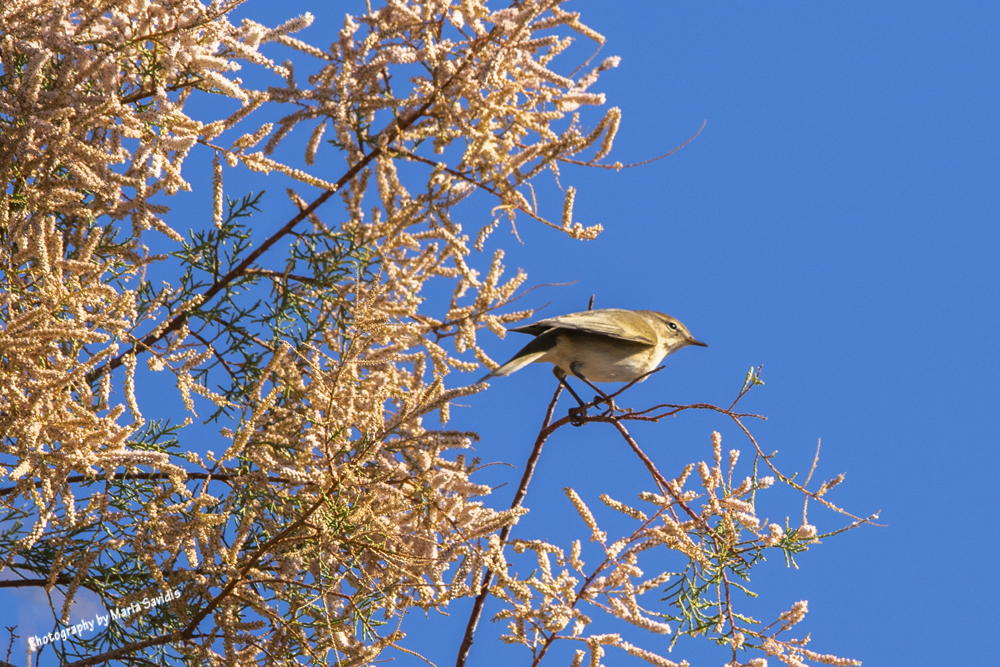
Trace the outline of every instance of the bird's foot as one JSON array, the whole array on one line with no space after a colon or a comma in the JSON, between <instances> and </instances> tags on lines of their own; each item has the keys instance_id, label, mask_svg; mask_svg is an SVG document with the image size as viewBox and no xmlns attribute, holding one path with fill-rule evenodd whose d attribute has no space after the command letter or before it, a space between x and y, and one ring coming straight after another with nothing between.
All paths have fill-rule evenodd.
<instances>
[{"instance_id":1,"label":"bird's foot","mask_svg":"<svg viewBox=\"0 0 1000 667\"><path fill-rule=\"evenodd\" d=\"M588 415L585 407L575 407L568 410L571 425L579 427L583 425Z\"/></svg>"},{"instance_id":2,"label":"bird's foot","mask_svg":"<svg viewBox=\"0 0 1000 667\"><path fill-rule=\"evenodd\" d=\"M617 412L625 412L627 411L618 407L612 397L608 396L595 396L594 403L598 405L602 403L606 404L609 408L602 414L608 415L612 415Z\"/></svg>"}]
</instances>

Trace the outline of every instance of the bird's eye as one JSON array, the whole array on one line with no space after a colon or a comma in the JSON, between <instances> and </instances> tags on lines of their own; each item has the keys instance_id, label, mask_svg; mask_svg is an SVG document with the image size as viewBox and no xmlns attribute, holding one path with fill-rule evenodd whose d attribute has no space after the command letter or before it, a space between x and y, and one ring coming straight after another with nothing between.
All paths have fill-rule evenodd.
<instances>
[{"instance_id":1,"label":"bird's eye","mask_svg":"<svg viewBox=\"0 0 1000 667\"><path fill-rule=\"evenodd\" d=\"M673 322L671 322L670 321L669 326L672 330L677 330L677 324Z\"/></svg>"}]
</instances>

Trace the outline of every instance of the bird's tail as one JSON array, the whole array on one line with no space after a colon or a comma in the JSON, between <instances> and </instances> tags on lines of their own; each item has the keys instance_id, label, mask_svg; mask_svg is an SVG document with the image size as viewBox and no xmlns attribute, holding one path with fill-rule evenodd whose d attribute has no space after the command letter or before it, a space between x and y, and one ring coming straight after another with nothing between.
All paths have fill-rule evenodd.
<instances>
[{"instance_id":1,"label":"bird's tail","mask_svg":"<svg viewBox=\"0 0 1000 667\"><path fill-rule=\"evenodd\" d=\"M546 354L547 350L543 351L530 353L515 357L503 365L477 380L477 384L488 380L494 377L505 377L519 370L525 366L534 362Z\"/></svg>"},{"instance_id":2,"label":"bird's tail","mask_svg":"<svg viewBox=\"0 0 1000 667\"><path fill-rule=\"evenodd\" d=\"M478 384L494 377L505 377L538 360L549 352L556 345L557 337L555 333L550 331L538 336L525 346L510 360L477 381Z\"/></svg>"}]
</instances>

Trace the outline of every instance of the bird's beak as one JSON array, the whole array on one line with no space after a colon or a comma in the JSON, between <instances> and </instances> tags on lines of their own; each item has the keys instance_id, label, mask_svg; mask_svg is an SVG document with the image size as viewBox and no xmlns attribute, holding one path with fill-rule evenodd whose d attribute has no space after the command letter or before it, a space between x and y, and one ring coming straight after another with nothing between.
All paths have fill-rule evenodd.
<instances>
[{"instance_id":1,"label":"bird's beak","mask_svg":"<svg viewBox=\"0 0 1000 667\"><path fill-rule=\"evenodd\" d=\"M692 338L688 338L687 340L688 344L698 346L707 347L709 346L705 343Z\"/></svg>"}]
</instances>

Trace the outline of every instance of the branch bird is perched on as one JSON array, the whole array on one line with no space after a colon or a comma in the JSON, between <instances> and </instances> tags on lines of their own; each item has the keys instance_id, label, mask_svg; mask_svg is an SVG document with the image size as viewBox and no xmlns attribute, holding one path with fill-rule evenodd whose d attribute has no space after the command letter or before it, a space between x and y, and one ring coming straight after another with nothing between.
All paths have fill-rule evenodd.
<instances>
[{"instance_id":1,"label":"branch bird is perched on","mask_svg":"<svg viewBox=\"0 0 1000 667\"><path fill-rule=\"evenodd\" d=\"M482 378L480 382L496 377L507 376L531 363L546 362L555 364L554 373L564 384L567 376L575 376L606 397L592 382L631 382L654 370L666 356L687 345L708 346L694 338L681 322L663 313L647 310L599 309L553 317L509 330L537 336L509 361ZM570 390L582 406L583 402Z\"/></svg>"}]
</instances>

